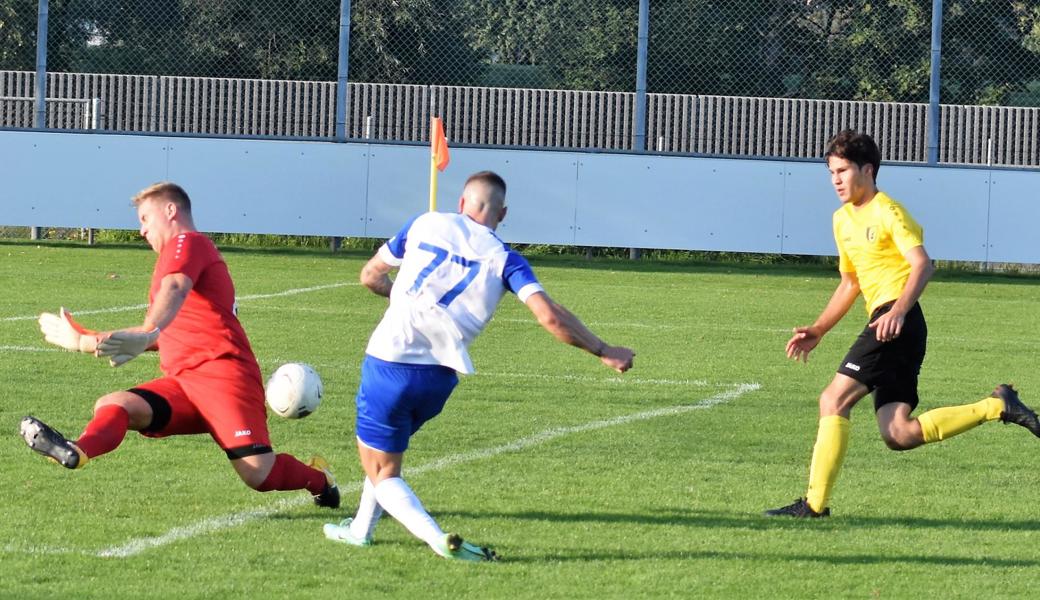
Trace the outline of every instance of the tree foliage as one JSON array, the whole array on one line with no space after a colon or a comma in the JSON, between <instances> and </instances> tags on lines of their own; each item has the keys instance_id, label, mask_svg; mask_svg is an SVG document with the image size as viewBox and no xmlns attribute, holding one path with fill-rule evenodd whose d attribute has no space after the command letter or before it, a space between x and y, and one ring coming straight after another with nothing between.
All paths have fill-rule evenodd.
<instances>
[{"instance_id":1,"label":"tree foliage","mask_svg":"<svg viewBox=\"0 0 1040 600\"><path fill-rule=\"evenodd\" d=\"M455 2L435 2L431 0L353 0L352 6L350 65L351 79L355 81L467 85L478 79L483 67L464 38L464 23Z\"/></svg>"},{"instance_id":2,"label":"tree foliage","mask_svg":"<svg viewBox=\"0 0 1040 600\"><path fill-rule=\"evenodd\" d=\"M954 103L1002 104L1009 99L1036 106L1040 104L1036 91L1040 84L1040 4L1033 2L998 0L956 0L947 4L944 28L943 64L944 101Z\"/></svg>"},{"instance_id":3,"label":"tree foliage","mask_svg":"<svg viewBox=\"0 0 1040 600\"><path fill-rule=\"evenodd\" d=\"M37 17L35 7L36 3L29 0L5 0L0 6L0 68L19 70L32 70L35 64L36 32Z\"/></svg>"},{"instance_id":4,"label":"tree foliage","mask_svg":"<svg viewBox=\"0 0 1040 600\"><path fill-rule=\"evenodd\" d=\"M930 63L931 0L651 0L648 87L653 92L898 101L927 101ZM484 85L630 91L635 89L638 0L352 0L350 78L355 81L431 84ZM285 79L335 80L338 68L339 0L50 0L48 62L51 71L103 72ZM1035 0L948 0L944 4L942 96L943 102L1040 105L1040 7ZM0 69L31 70L35 63L37 0L0 0Z\"/></svg>"},{"instance_id":5,"label":"tree foliage","mask_svg":"<svg viewBox=\"0 0 1040 600\"><path fill-rule=\"evenodd\" d=\"M463 5L468 18L466 37L488 65L491 73L523 75L533 87L610 90L632 90L635 86L635 73L637 22L637 4L629 0L466 0Z\"/></svg>"}]
</instances>

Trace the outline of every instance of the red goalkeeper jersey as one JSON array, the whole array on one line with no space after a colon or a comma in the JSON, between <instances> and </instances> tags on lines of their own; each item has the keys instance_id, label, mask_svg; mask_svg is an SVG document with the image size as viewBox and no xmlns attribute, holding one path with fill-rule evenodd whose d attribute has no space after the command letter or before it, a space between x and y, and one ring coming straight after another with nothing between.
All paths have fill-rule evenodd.
<instances>
[{"instance_id":1,"label":"red goalkeeper jersey","mask_svg":"<svg viewBox=\"0 0 1040 600\"><path fill-rule=\"evenodd\" d=\"M221 358L236 358L256 366L256 360L244 331L236 316L235 291L227 266L215 245L204 234L193 232L178 235L165 245L158 258L152 277L149 299L152 303L165 275L180 273L192 279L193 286L173 321L159 334L160 368L165 375L173 376L211 360Z\"/></svg>"}]
</instances>

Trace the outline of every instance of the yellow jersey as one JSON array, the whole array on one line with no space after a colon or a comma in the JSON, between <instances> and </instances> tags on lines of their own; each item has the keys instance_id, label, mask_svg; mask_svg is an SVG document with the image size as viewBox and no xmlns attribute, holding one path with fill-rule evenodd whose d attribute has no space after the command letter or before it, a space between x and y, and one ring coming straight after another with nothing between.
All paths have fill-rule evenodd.
<instances>
[{"instance_id":1,"label":"yellow jersey","mask_svg":"<svg viewBox=\"0 0 1040 600\"><path fill-rule=\"evenodd\" d=\"M833 231L839 255L839 272L856 273L865 302L868 315L885 303L896 300L903 293L910 271L910 266L904 255L909 251L923 244L923 230L903 206L879 190L869 203L857 210L851 203L844 203L833 215Z\"/></svg>"}]
</instances>

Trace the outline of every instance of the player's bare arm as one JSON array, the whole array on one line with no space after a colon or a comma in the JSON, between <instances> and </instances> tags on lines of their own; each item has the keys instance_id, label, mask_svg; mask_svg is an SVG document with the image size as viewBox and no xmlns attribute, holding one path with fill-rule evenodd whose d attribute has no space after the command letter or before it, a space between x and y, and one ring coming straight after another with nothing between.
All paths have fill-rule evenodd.
<instances>
[{"instance_id":1,"label":"player's bare arm","mask_svg":"<svg viewBox=\"0 0 1040 600\"><path fill-rule=\"evenodd\" d=\"M841 272L841 280L821 314L811 326L794 327L793 334L786 346L786 354L788 358L807 362L809 353L816 347L824 335L832 329L845 315L853 305L860 292L860 287L858 279L855 273Z\"/></svg>"},{"instance_id":2,"label":"player's bare arm","mask_svg":"<svg viewBox=\"0 0 1040 600\"><path fill-rule=\"evenodd\" d=\"M172 273L163 277L142 325L112 332L107 338L99 342L96 355L109 357L111 366L118 367L147 351L156 349L160 331L172 323L192 288L193 282L191 278L181 273Z\"/></svg>"},{"instance_id":3,"label":"player's bare arm","mask_svg":"<svg viewBox=\"0 0 1040 600\"><path fill-rule=\"evenodd\" d=\"M574 315L561 305L555 302L543 292L537 292L526 299L526 304L543 328L550 332L559 340L570 345L578 347L600 358L603 364L621 373L626 371L632 367L635 354L631 349L619 346L611 346L594 334Z\"/></svg>"},{"instance_id":4,"label":"player's bare arm","mask_svg":"<svg viewBox=\"0 0 1040 600\"><path fill-rule=\"evenodd\" d=\"M876 332L877 340L884 342L890 341L899 336L907 313L918 301L934 271L934 267L928 254L923 246L918 246L909 250L904 256L910 265L910 273L903 291L899 298L893 303L892 308L869 325Z\"/></svg>"},{"instance_id":5,"label":"player's bare arm","mask_svg":"<svg viewBox=\"0 0 1040 600\"><path fill-rule=\"evenodd\" d=\"M192 288L194 283L191 278L181 273L172 273L163 277L160 286L149 308L143 324L139 327L141 331L149 331L153 329L164 329L172 323Z\"/></svg>"},{"instance_id":6,"label":"player's bare arm","mask_svg":"<svg viewBox=\"0 0 1040 600\"><path fill-rule=\"evenodd\" d=\"M366 287L374 293L389 298L393 283L388 274L393 270L393 267L385 262L378 255L374 255L366 264L362 269L360 275L360 282Z\"/></svg>"}]
</instances>

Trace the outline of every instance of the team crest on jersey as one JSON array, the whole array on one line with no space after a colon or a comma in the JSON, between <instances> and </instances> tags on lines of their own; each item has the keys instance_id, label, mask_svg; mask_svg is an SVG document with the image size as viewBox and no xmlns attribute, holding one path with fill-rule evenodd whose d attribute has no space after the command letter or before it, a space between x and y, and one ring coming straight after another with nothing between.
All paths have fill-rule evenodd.
<instances>
[{"instance_id":1,"label":"team crest on jersey","mask_svg":"<svg viewBox=\"0 0 1040 600\"><path fill-rule=\"evenodd\" d=\"M877 231L876 227L868 226L865 232L866 239L868 242L872 242L876 241L877 237Z\"/></svg>"}]
</instances>

